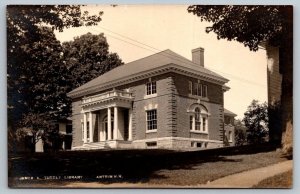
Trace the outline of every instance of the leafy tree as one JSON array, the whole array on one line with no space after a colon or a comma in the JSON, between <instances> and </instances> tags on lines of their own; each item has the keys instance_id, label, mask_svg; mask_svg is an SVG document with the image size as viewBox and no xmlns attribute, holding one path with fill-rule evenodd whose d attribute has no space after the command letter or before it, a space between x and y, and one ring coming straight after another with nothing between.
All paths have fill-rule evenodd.
<instances>
[{"instance_id":1,"label":"leafy tree","mask_svg":"<svg viewBox=\"0 0 300 194\"><path fill-rule=\"evenodd\" d=\"M64 56L64 63L68 70L69 71L68 82L70 89L74 89L91 80L116 67L123 64L123 63L119 57L116 53L109 53L109 46L105 37L103 33L96 35L90 34L92 33L88 33L79 37L75 37L73 41L65 42L62 44Z\"/></svg>"},{"instance_id":2,"label":"leafy tree","mask_svg":"<svg viewBox=\"0 0 300 194\"><path fill-rule=\"evenodd\" d=\"M77 5L9 5L7 8L7 74L8 96L8 124L14 128L13 125L19 121L24 113L28 113L37 109L41 108L43 103L38 105L32 101L39 100L34 98L31 94L37 93L36 98L43 87L47 94L51 93L51 80L51 73L55 74L57 72L51 70L62 68L59 59L60 46L53 33L54 30L63 31L64 28L94 25L101 21L102 11L97 15L91 15L87 12L81 12L81 6ZM30 84L36 81L37 86L34 88L38 91L32 91ZM45 111L49 108L53 110L63 108L61 104L56 107L47 107ZM47 101L46 95L41 95L42 101ZM46 80L45 82L34 78L40 78ZM48 76L44 76L46 72L48 70ZM47 31L43 26L49 27ZM62 97L61 93L56 96ZM52 89L56 86L54 82ZM58 71L57 74L62 72ZM39 72L44 71L44 73Z\"/></svg>"},{"instance_id":3,"label":"leafy tree","mask_svg":"<svg viewBox=\"0 0 300 194\"><path fill-rule=\"evenodd\" d=\"M40 136L36 128L45 129L45 126L39 125L37 123L49 122L49 118L54 119L65 117L70 113L69 107L65 104L66 98L66 93L68 89L66 79L67 69L63 62L63 52L61 44L55 37L54 30L62 31L66 28L84 26L97 25L101 20L102 11L97 15L89 15L89 12L81 12L81 6L77 5L9 5L7 8L7 64L8 108L8 127L14 134L20 123L23 127L27 127L34 134L36 141Z\"/></svg>"},{"instance_id":4,"label":"leafy tree","mask_svg":"<svg viewBox=\"0 0 300 194\"><path fill-rule=\"evenodd\" d=\"M266 102L261 104L259 104L257 100L253 100L249 106L248 107L246 112L244 113L244 117L243 122L244 122L247 129L247 140L249 144L255 144L265 142L268 134L268 106Z\"/></svg>"},{"instance_id":5,"label":"leafy tree","mask_svg":"<svg viewBox=\"0 0 300 194\"><path fill-rule=\"evenodd\" d=\"M282 130L283 148L287 150L292 150L292 143L293 105L293 25L293 6L242 6L225 5L221 6L217 5L210 5L206 6L198 5L192 5L188 7L188 12L192 13L200 17L201 21L205 20L212 23L212 25L206 28L206 32L215 32L218 39L234 40L242 43L253 51L258 50L259 43L264 43L271 46L279 47L280 67L280 72L282 75L282 82L281 101L280 108L282 117L281 118Z\"/></svg>"},{"instance_id":6,"label":"leafy tree","mask_svg":"<svg viewBox=\"0 0 300 194\"><path fill-rule=\"evenodd\" d=\"M246 133L247 129L244 124L243 124L241 120L235 120L235 125L234 123L235 129L235 144L236 146L240 146L244 145L247 141L247 135Z\"/></svg>"},{"instance_id":7,"label":"leafy tree","mask_svg":"<svg viewBox=\"0 0 300 194\"><path fill-rule=\"evenodd\" d=\"M18 128L16 137L19 139L23 139L27 136L32 136L32 140L33 140L32 144L34 145L43 138L43 136L49 132L49 131L53 131L54 127L51 123L50 120L47 115L40 113L26 113L28 114L24 114L22 120L18 123L19 127Z\"/></svg>"}]
</instances>

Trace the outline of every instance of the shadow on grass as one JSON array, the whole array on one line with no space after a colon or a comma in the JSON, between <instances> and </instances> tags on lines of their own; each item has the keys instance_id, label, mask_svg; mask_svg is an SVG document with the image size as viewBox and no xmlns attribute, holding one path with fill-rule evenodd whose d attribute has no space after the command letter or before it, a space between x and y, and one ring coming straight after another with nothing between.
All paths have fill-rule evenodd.
<instances>
[{"instance_id":1,"label":"shadow on grass","mask_svg":"<svg viewBox=\"0 0 300 194\"><path fill-rule=\"evenodd\" d=\"M163 179L169 178L162 175L158 175L154 173L160 170L193 169L195 165L199 166L205 163L221 162L241 162L241 159L229 159L225 156L231 155L246 154L253 154L261 152L265 152L277 149L267 143L266 145L256 146L230 147L217 149L185 152L178 152L167 150L113 150L91 151L57 152L59 153L43 153L27 154L11 155L9 158L9 184L13 187L19 184L30 184L34 183L38 184L47 181L47 184L50 188L52 182L61 186L76 182L77 180L65 178L71 176L82 176L79 182L100 182L104 184L123 182L129 183L148 182L150 178ZM20 177L32 177L36 180L19 180ZM46 179L50 176L56 176L51 179Z\"/></svg>"}]
</instances>

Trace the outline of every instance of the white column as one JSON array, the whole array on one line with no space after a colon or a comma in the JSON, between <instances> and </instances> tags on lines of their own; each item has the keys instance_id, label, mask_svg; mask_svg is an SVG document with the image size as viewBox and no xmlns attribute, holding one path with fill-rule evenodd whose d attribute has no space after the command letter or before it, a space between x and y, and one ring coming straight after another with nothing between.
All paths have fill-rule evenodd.
<instances>
[{"instance_id":1,"label":"white column","mask_svg":"<svg viewBox=\"0 0 300 194\"><path fill-rule=\"evenodd\" d=\"M65 140L63 140L62 145L62 150L65 150Z\"/></svg>"},{"instance_id":2,"label":"white column","mask_svg":"<svg viewBox=\"0 0 300 194\"><path fill-rule=\"evenodd\" d=\"M89 142L93 142L93 116L92 112L89 112Z\"/></svg>"},{"instance_id":3,"label":"white column","mask_svg":"<svg viewBox=\"0 0 300 194\"><path fill-rule=\"evenodd\" d=\"M100 124L102 124L100 120L100 114L101 113L97 114L98 121L98 125L99 137L99 141L104 141L103 133L104 129L102 125Z\"/></svg>"},{"instance_id":4,"label":"white column","mask_svg":"<svg viewBox=\"0 0 300 194\"><path fill-rule=\"evenodd\" d=\"M193 115L192 124L192 129L194 132L195 128L195 122L196 124L195 118L195 114Z\"/></svg>"},{"instance_id":5,"label":"white column","mask_svg":"<svg viewBox=\"0 0 300 194\"><path fill-rule=\"evenodd\" d=\"M117 140L118 138L118 130L119 132L118 123L118 107L114 107L114 130L113 139Z\"/></svg>"},{"instance_id":6,"label":"white column","mask_svg":"<svg viewBox=\"0 0 300 194\"><path fill-rule=\"evenodd\" d=\"M84 135L83 139L84 143L87 143L87 120L86 113L84 113L83 118L84 116L83 120L84 132L83 137Z\"/></svg>"},{"instance_id":7,"label":"white column","mask_svg":"<svg viewBox=\"0 0 300 194\"><path fill-rule=\"evenodd\" d=\"M107 118L108 132L108 140L111 140L111 132L112 134L111 125L111 109L112 108L108 107L107 112Z\"/></svg>"},{"instance_id":8,"label":"white column","mask_svg":"<svg viewBox=\"0 0 300 194\"><path fill-rule=\"evenodd\" d=\"M131 141L132 141L132 110L130 107L129 112L129 120L128 124L129 122L128 131L128 140Z\"/></svg>"}]
</instances>

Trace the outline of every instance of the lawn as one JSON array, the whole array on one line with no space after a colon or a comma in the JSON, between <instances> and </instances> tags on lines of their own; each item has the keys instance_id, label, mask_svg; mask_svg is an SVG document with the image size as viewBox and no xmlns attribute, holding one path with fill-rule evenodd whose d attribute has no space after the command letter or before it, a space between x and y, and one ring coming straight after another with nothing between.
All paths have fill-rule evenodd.
<instances>
[{"instance_id":1,"label":"lawn","mask_svg":"<svg viewBox=\"0 0 300 194\"><path fill-rule=\"evenodd\" d=\"M154 176L164 177L163 183L171 185L191 185L204 184L208 182L208 181L212 181L225 176L248 170L262 167L282 161L287 160L284 158L282 158L281 152L272 151L268 152L258 153L252 154L248 154L228 156L221 156L216 160L209 160L206 162L196 162L187 168L181 168L169 170L165 169L155 172ZM161 180L153 178L149 180L151 184L161 184Z\"/></svg>"},{"instance_id":2,"label":"lawn","mask_svg":"<svg viewBox=\"0 0 300 194\"><path fill-rule=\"evenodd\" d=\"M46 154L47 153L19 155L11 155L9 158L9 185L13 187L24 187L38 185L63 185L74 181L85 182L97 182L106 184L115 183L147 183L154 186L169 185L194 186L208 182L228 175L247 170L261 167L287 160L280 152L276 151L271 146L259 147L246 146L241 148L223 148L215 150L208 150L188 152L177 152L166 150L130 150L65 152ZM80 176L79 180L64 178L67 176ZM19 180L25 177L33 178L35 180Z\"/></svg>"},{"instance_id":3,"label":"lawn","mask_svg":"<svg viewBox=\"0 0 300 194\"><path fill-rule=\"evenodd\" d=\"M292 186L293 179L292 176L292 170L285 172L266 179L261 181L256 185L252 187L254 188L291 188Z\"/></svg>"}]
</instances>

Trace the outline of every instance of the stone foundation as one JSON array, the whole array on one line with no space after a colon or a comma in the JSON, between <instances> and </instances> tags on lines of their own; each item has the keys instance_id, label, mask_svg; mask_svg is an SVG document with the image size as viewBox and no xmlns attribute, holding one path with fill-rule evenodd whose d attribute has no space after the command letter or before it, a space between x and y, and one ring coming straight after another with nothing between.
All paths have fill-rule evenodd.
<instances>
[{"instance_id":1,"label":"stone foundation","mask_svg":"<svg viewBox=\"0 0 300 194\"><path fill-rule=\"evenodd\" d=\"M201 149L214 148L223 147L223 142L204 139L180 138L182 137L166 137L164 138L157 138L141 140L137 140L132 142L133 148L138 149L162 149L181 150L186 150Z\"/></svg>"}]
</instances>

